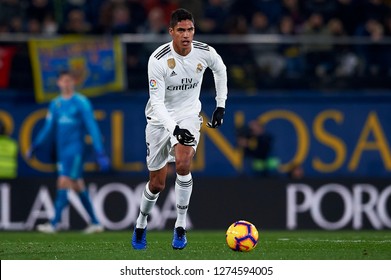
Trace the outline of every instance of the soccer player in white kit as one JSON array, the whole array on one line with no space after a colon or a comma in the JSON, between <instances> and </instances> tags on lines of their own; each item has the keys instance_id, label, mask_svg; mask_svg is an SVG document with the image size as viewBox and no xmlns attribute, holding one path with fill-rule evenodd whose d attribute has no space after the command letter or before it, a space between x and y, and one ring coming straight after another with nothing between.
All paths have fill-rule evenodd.
<instances>
[{"instance_id":1,"label":"soccer player in white kit","mask_svg":"<svg viewBox=\"0 0 391 280\"><path fill-rule=\"evenodd\" d=\"M227 96L227 79L226 68L221 58L212 47L200 42L193 41L195 31L193 15L185 9L178 9L172 13L170 22L169 33L173 40L157 48L150 56L148 66L149 90L149 99L146 106L145 113L147 119L146 134L147 155L146 160L149 171L149 180L141 198L140 211L133 234L131 243L134 249L145 249L147 245L146 235L147 218L158 198L160 192L164 190L167 174L167 163L175 161L176 173L175 189L177 214L172 243L173 249L183 249L187 245L186 230L186 217L193 185L190 169L192 158L194 157L199 140L202 117L200 116L201 104L199 99L203 75L207 67L211 69L214 76L216 92L216 101L217 105L211 121L206 124L210 128L217 128L222 124Z\"/></svg>"}]
</instances>

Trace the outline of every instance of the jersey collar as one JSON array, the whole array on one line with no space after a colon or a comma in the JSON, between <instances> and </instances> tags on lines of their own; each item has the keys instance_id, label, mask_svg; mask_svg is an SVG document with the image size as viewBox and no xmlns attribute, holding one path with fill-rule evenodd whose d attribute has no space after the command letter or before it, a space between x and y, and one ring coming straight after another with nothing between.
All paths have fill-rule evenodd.
<instances>
[{"instance_id":1,"label":"jersey collar","mask_svg":"<svg viewBox=\"0 0 391 280\"><path fill-rule=\"evenodd\" d=\"M174 48L173 45L173 41L171 41L170 44L171 51L174 57L178 58L179 59L184 59L189 58L192 54L194 49L193 42L191 44L191 49L189 53L185 56L183 56L177 53Z\"/></svg>"}]
</instances>

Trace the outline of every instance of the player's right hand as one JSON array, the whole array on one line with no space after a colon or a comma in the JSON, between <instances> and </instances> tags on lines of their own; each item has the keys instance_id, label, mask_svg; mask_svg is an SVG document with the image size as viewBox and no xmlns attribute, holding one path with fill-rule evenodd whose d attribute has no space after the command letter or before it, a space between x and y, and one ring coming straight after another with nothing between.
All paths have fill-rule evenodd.
<instances>
[{"instance_id":1,"label":"player's right hand","mask_svg":"<svg viewBox=\"0 0 391 280\"><path fill-rule=\"evenodd\" d=\"M174 130L173 135L176 136L177 139L180 144L187 146L194 146L195 144L195 139L194 135L190 133L190 131L186 129L182 129L177 125Z\"/></svg>"}]
</instances>

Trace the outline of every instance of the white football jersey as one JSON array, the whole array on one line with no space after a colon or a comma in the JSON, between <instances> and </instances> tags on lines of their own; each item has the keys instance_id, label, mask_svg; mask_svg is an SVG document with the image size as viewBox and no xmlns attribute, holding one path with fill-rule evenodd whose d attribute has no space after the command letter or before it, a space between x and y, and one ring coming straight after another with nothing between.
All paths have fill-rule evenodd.
<instances>
[{"instance_id":1,"label":"white football jersey","mask_svg":"<svg viewBox=\"0 0 391 280\"><path fill-rule=\"evenodd\" d=\"M172 41L161 46L155 50L149 58L148 67L149 89L149 99L146 106L145 113L148 123L155 125L162 125L173 134L177 122L189 116L197 115L201 112L200 91L204 73L207 67L211 69L214 76L216 91L216 97L217 107L225 107L225 103L227 96L227 78L226 67L214 48L201 42L193 41L191 50L189 54L185 56L181 56L174 51Z\"/></svg>"}]
</instances>

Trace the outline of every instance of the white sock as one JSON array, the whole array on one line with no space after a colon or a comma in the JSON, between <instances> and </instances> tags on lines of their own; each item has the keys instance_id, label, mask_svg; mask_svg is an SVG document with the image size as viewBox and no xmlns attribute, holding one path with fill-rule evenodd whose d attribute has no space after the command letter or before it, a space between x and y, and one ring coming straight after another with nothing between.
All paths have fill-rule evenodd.
<instances>
[{"instance_id":1,"label":"white sock","mask_svg":"<svg viewBox=\"0 0 391 280\"><path fill-rule=\"evenodd\" d=\"M177 227L181 227L186 228L186 222L187 212L192 191L193 183L191 173L188 174L183 176L177 174L175 185L176 202L177 212L177 219L175 224L175 228Z\"/></svg>"},{"instance_id":2,"label":"white sock","mask_svg":"<svg viewBox=\"0 0 391 280\"><path fill-rule=\"evenodd\" d=\"M160 193L154 194L149 190L149 182L148 182L144 191L141 197L140 208L140 212L136 222L136 228L145 228L147 225L147 220L148 216L150 213L158 198L159 194Z\"/></svg>"}]
</instances>

